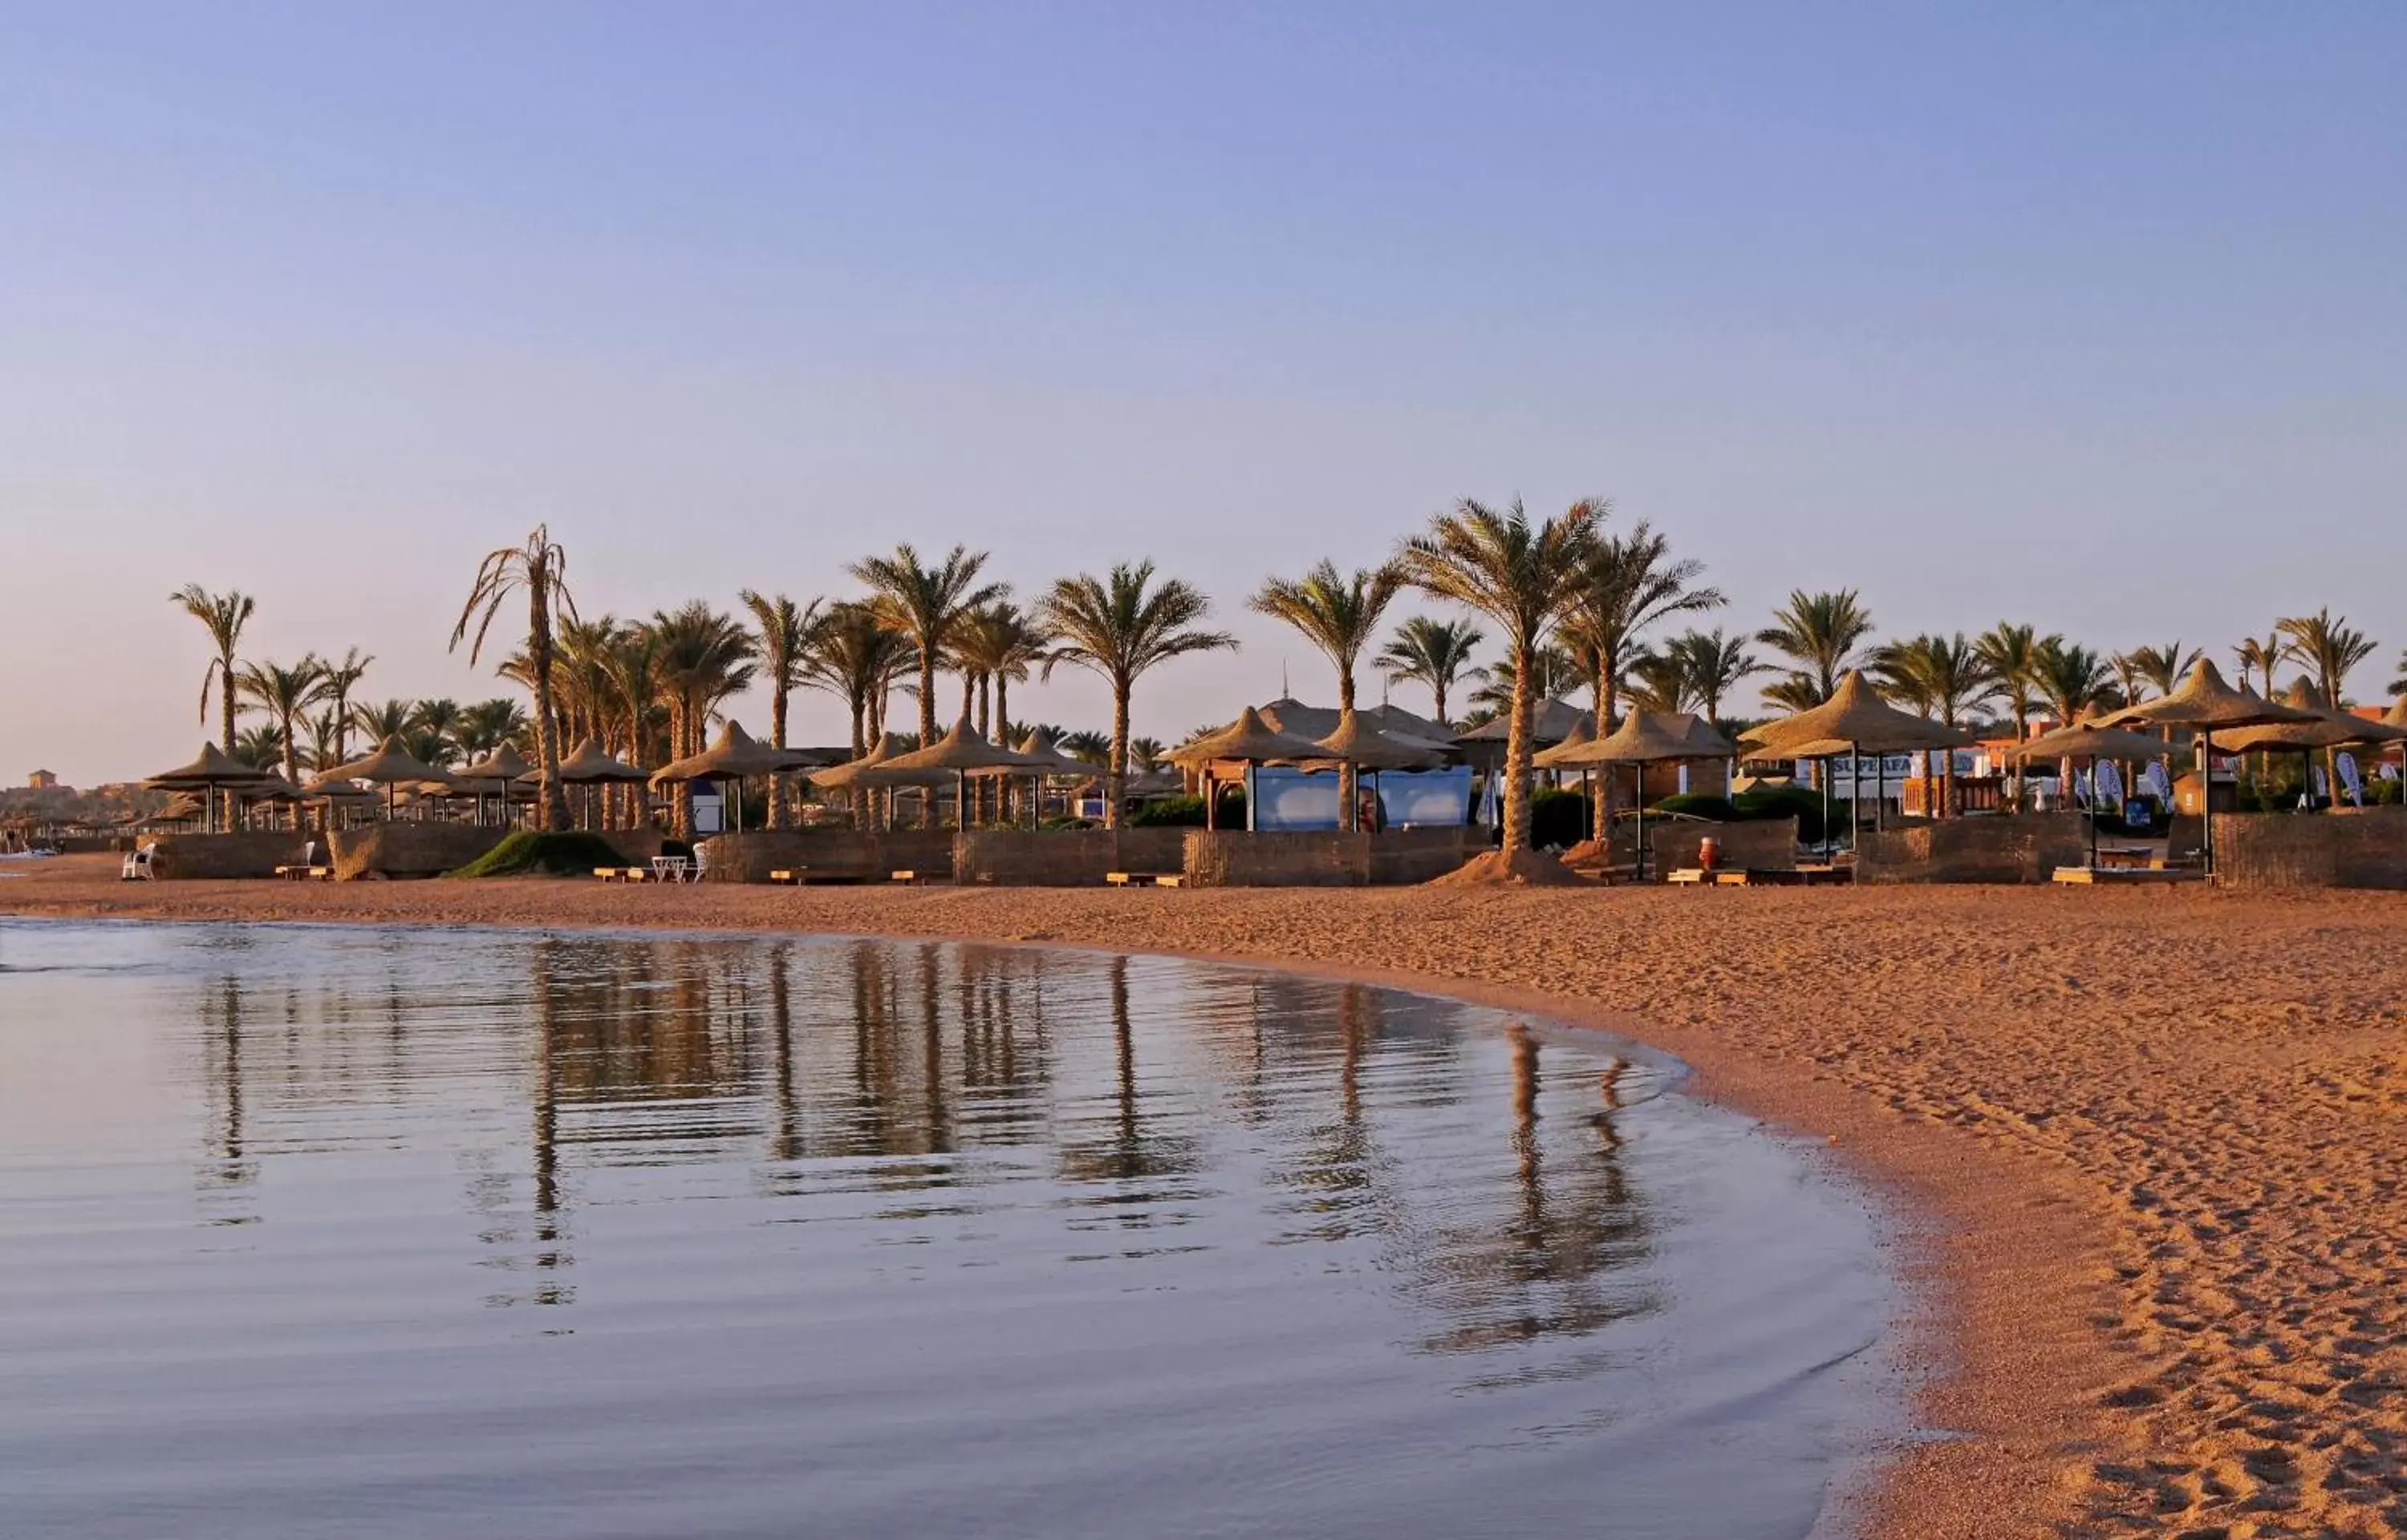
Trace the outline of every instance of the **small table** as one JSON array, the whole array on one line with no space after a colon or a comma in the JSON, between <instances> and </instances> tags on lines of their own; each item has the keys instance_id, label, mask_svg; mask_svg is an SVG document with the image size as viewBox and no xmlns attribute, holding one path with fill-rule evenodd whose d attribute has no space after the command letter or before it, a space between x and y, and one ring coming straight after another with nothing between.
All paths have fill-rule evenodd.
<instances>
[{"instance_id":1,"label":"small table","mask_svg":"<svg viewBox=\"0 0 2407 1540\"><path fill-rule=\"evenodd\" d=\"M685 883L692 880L692 862L690 856L655 855L650 862L655 880L669 883Z\"/></svg>"}]
</instances>

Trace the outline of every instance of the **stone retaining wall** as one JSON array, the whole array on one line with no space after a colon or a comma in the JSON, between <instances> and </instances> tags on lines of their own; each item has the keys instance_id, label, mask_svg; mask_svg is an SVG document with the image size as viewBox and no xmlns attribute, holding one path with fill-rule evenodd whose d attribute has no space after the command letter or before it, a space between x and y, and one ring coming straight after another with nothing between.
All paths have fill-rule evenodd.
<instances>
[{"instance_id":1,"label":"stone retaining wall","mask_svg":"<svg viewBox=\"0 0 2407 1540\"><path fill-rule=\"evenodd\" d=\"M1369 834L1360 832L1256 832L1188 829L1184 836L1183 874L1195 886L1279 886L1362 885L1369 881Z\"/></svg>"},{"instance_id":2,"label":"stone retaining wall","mask_svg":"<svg viewBox=\"0 0 2407 1540\"><path fill-rule=\"evenodd\" d=\"M1659 880L1672 870L1700 867L1699 846L1704 838L1715 839L1718 846L1718 867L1722 869L1792 869L1797 864L1798 820L1794 817L1715 823L1685 820L1648 823L1649 880Z\"/></svg>"},{"instance_id":3,"label":"stone retaining wall","mask_svg":"<svg viewBox=\"0 0 2407 1540\"><path fill-rule=\"evenodd\" d=\"M2360 810L2337 810L2319 814L2218 813L2215 820L2215 865L2218 884L2235 888L2301 888L2323 887L2407 889L2407 808L2375 808Z\"/></svg>"},{"instance_id":4,"label":"stone retaining wall","mask_svg":"<svg viewBox=\"0 0 2407 1540\"><path fill-rule=\"evenodd\" d=\"M152 876L162 880L248 879L271 877L278 865L298 865L311 836L289 831L233 831L221 833L167 835L145 841L154 848ZM325 846L319 844L321 860Z\"/></svg>"},{"instance_id":5,"label":"stone retaining wall","mask_svg":"<svg viewBox=\"0 0 2407 1540\"><path fill-rule=\"evenodd\" d=\"M472 862L500 843L511 831L506 827L438 822L392 821L368 824L336 830L327 837L337 881L382 878L421 878L438 876Z\"/></svg>"},{"instance_id":6,"label":"stone retaining wall","mask_svg":"<svg viewBox=\"0 0 2407 1540\"><path fill-rule=\"evenodd\" d=\"M1465 827L1387 830L1369 836L1368 881L1374 884L1418 884L1451 872L1488 847L1486 830Z\"/></svg>"},{"instance_id":7,"label":"stone retaining wall","mask_svg":"<svg viewBox=\"0 0 2407 1540\"><path fill-rule=\"evenodd\" d=\"M2090 841L2086 818L2078 812L1956 818L1879 832L1864 829L1858 836L1857 881L1863 883L2025 883L2048 882L2057 867L2087 864Z\"/></svg>"},{"instance_id":8,"label":"stone retaining wall","mask_svg":"<svg viewBox=\"0 0 2407 1540\"><path fill-rule=\"evenodd\" d=\"M1112 871L1167 873L1183 871L1184 828L1149 827L1122 829L975 830L956 836L953 857L955 879L963 883L1063 886L1102 885Z\"/></svg>"}]
</instances>

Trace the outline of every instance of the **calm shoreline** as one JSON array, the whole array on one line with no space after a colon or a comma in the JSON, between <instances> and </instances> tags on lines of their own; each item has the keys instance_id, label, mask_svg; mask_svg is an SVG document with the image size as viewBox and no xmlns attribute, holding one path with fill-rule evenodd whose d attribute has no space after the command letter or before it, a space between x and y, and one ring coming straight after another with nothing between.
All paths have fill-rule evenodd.
<instances>
[{"instance_id":1,"label":"calm shoreline","mask_svg":"<svg viewBox=\"0 0 2407 1540\"><path fill-rule=\"evenodd\" d=\"M2386 962L2407 938L2407 901L2371 894L2285 897L1977 889L1523 892L628 888L545 880L316 886L198 883L121 887L100 864L64 859L0 888L0 912L41 916L861 933L1182 954L1417 989L1610 1030L1679 1056L1696 1070L1687 1088L1824 1143L1850 1173L1894 1195L1908 1222L1894 1259L1911 1294L1898 1371L1912 1376L1916 1421L1957 1436L1900 1450L1855 1502L1867 1535L2001 1534L2252 1521L2262 1534L2386 1529L2396 1468L2372 1458L2400 1421L2407 1357L2390 1345L2402 1269L2383 1239L2407 1209L2387 1180L2386 1128L2407 1101L2386 1079L2402 1038ZM2259 1208L2275 1183L2314 1191L2321 1201Z\"/></svg>"}]
</instances>

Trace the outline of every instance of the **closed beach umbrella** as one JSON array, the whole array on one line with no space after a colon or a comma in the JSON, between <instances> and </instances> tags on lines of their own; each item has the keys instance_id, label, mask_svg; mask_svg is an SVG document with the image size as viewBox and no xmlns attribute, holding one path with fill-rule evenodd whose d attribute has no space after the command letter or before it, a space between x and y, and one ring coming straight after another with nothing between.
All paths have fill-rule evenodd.
<instances>
[{"instance_id":1,"label":"closed beach umbrella","mask_svg":"<svg viewBox=\"0 0 2407 1540\"><path fill-rule=\"evenodd\" d=\"M2231 687L2210 658L2200 657L2180 687L2167 696L2106 714L2100 725L2109 727L2152 726L2190 728L2198 732L2200 742L2199 763L2202 801L2205 864L2210 874L2214 868L2211 764L2215 732L2311 720L2310 714Z\"/></svg>"}]
</instances>

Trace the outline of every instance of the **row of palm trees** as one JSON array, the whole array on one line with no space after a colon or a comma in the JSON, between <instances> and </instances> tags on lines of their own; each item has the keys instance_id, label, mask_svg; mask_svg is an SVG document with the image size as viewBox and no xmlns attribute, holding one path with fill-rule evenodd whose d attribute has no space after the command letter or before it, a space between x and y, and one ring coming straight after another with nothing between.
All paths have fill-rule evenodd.
<instances>
[{"instance_id":1,"label":"row of palm trees","mask_svg":"<svg viewBox=\"0 0 2407 1540\"><path fill-rule=\"evenodd\" d=\"M1891 699L1957 726L1999 706L2024 734L2041 709L2059 720L2172 688L2200 653L2176 643L2111 656L2010 621L1979 635L1922 635L1873 643L1873 617L1855 590L1796 594L1751 636L1690 628L1658 639L1670 623L1726 607L1726 597L1645 522L1609 531L1609 503L1588 498L1550 517L1465 499L1377 565L1347 572L1324 558L1295 578L1271 578L1248 600L1251 609L1292 628L1333 664L1343 708L1357 704L1358 672L1397 600L1409 590L1460 607L1463 617L1409 616L1388 632L1371 665L1391 682L1426 686L1438 719L1449 722L1457 691L1507 717L1503 812L1508 840L1526 843L1535 704L1584 687L1598 721L1613 723L1627 701L1659 710L1696 710L1716 720L1745 681L1763 674L1766 703L1791 712L1826 700L1849 669L1863 668ZM957 680L961 715L990 737L1014 734L1010 687L1067 666L1095 672L1112 691L1111 731L1080 746L1099 749L1112 819L1127 772L1160 751L1131 733L1131 701L1138 680L1180 656L1234 648L1234 637L1208 627L1212 602L1197 588L1142 561L1056 580L1025 607L988 573L989 554L959 545L931 560L907 543L847 567L860 594L832 600L743 590L740 615L697 600L639 619L578 615L562 547L542 528L483 558L451 637L477 661L506 601L526 603L525 640L498 667L533 697L512 731L546 770L557 769L563 744L589 739L644 767L698 753L725 701L756 685L768 694L770 742L784 748L794 691L819 690L844 702L856 756L885 734L895 695L914 702L919 742L940 731L939 675ZM208 629L216 652L203 684L203 715L216 688L229 752L243 700L267 713L289 770L296 769L296 725L320 737L310 708L329 702L334 754L362 718L347 699L370 659L238 666L235 648L253 601L192 586L173 597ZM2328 701L2375 644L2328 612L2281 619L2267 637L2236 649L2243 678L2270 691L2283 663L2299 664ZM549 827L566 824L556 777L543 812ZM1486 627L1495 629L1503 657L1478 666ZM1599 778L1600 816L1610 817L1611 778ZM420 728L468 746L448 722Z\"/></svg>"}]
</instances>

